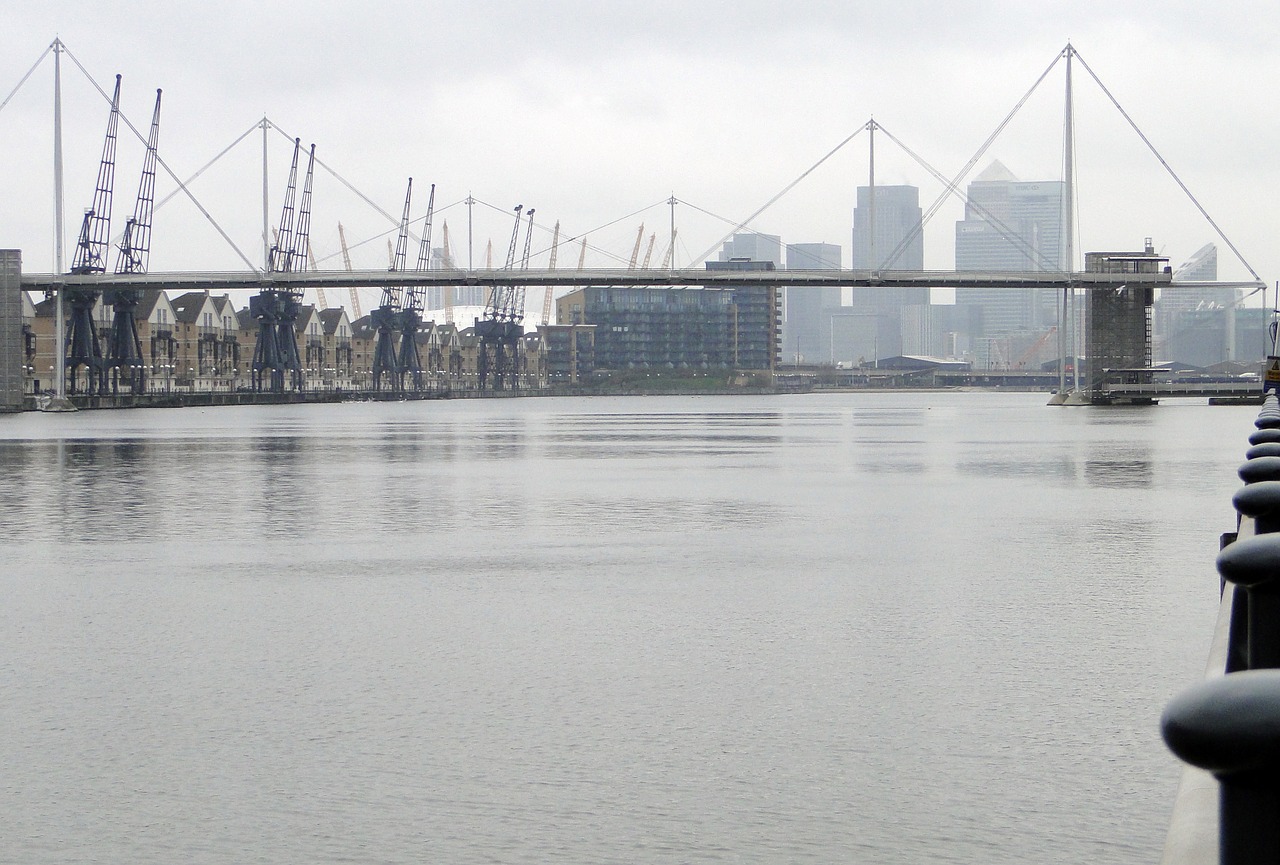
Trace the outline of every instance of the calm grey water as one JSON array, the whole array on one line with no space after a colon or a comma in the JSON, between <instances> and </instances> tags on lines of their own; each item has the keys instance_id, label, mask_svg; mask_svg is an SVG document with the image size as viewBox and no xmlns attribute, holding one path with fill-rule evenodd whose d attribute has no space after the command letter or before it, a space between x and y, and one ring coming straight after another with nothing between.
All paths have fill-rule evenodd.
<instances>
[{"instance_id":1,"label":"calm grey water","mask_svg":"<svg viewBox=\"0 0 1280 865\"><path fill-rule=\"evenodd\" d=\"M17 863L630 862L1149 863L1158 859L1179 769L1157 735L1163 703L1202 673L1216 604L1217 534L1232 527L1230 497L1256 409L1172 403L1149 409L1048 409L1042 395L964 393L549 399L107 412L0 418L0 861Z\"/></svg>"}]
</instances>

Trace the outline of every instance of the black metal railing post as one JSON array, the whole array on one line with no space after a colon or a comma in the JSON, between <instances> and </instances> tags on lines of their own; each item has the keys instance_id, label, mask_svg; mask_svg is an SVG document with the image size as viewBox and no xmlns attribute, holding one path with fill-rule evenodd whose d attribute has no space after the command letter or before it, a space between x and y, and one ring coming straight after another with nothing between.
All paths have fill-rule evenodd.
<instances>
[{"instance_id":1,"label":"black metal railing post","mask_svg":"<svg viewBox=\"0 0 1280 865\"><path fill-rule=\"evenodd\" d=\"M1219 782L1219 865L1259 865L1280 862L1280 670L1269 669L1238 672L1214 678L1179 695L1167 707L1162 718L1162 731L1169 748L1186 762L1212 772Z\"/></svg>"},{"instance_id":2,"label":"black metal railing post","mask_svg":"<svg viewBox=\"0 0 1280 865\"><path fill-rule=\"evenodd\" d=\"M1220 574L1226 581L1244 589L1247 595L1246 632L1243 636L1248 669L1280 668L1280 533L1265 533L1242 538L1222 549L1217 558L1217 567Z\"/></svg>"},{"instance_id":3,"label":"black metal railing post","mask_svg":"<svg viewBox=\"0 0 1280 865\"><path fill-rule=\"evenodd\" d=\"M1212 773L1218 784L1217 839L1219 865L1257 865L1280 862L1280 401L1269 393L1258 416L1244 463L1237 472L1246 485L1232 498L1239 515L1238 532L1226 535L1216 562L1224 598L1218 634L1225 632L1226 651L1216 656L1223 665L1205 681L1170 701L1161 719L1162 734L1171 750L1186 763ZM1172 839L1180 821L1197 822L1198 816L1175 812ZM1202 861L1199 856L1171 857L1167 847L1165 862Z\"/></svg>"}]
</instances>

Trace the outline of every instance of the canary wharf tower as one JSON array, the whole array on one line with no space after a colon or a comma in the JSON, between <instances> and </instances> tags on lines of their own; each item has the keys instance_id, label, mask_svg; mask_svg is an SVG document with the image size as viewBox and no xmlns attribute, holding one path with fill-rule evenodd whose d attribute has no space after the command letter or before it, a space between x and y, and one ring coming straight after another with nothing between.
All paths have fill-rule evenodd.
<instances>
[{"instance_id":1,"label":"canary wharf tower","mask_svg":"<svg viewBox=\"0 0 1280 865\"><path fill-rule=\"evenodd\" d=\"M1065 185L1062 181L1020 181L1002 164L996 160L968 186L964 220L956 222L956 271L1064 271L1063 216ZM956 291L956 303L979 308L977 336L989 336L1039 330L1056 322L1055 296L1050 290L964 289Z\"/></svg>"}]
</instances>

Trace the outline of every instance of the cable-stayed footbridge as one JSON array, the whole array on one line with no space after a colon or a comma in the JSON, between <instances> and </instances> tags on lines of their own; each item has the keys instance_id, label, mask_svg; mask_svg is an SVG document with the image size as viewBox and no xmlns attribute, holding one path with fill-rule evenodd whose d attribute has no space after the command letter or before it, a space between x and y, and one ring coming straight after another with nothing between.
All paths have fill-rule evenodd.
<instances>
[{"instance_id":1,"label":"cable-stayed footbridge","mask_svg":"<svg viewBox=\"0 0 1280 865\"><path fill-rule=\"evenodd\" d=\"M23 273L22 286L25 290L42 291L76 287L131 289L160 288L188 291L260 290L265 288L294 290L361 287L378 288L391 284L424 287L469 286L489 288L519 286L586 287L737 287L751 284L793 288L879 288L902 289L962 288L1054 289L1085 288L1119 289L1128 285L1159 286L1171 283L1169 272L1121 274L1080 272L1006 271L967 272L846 269L709 270L693 268L659 270L597 269L567 270L532 269L524 270L489 269L471 270L453 268L422 271L355 270L351 271L309 271L298 273L226 272L172 272L137 275L48 274ZM1214 283L1204 284L1254 287L1255 283Z\"/></svg>"},{"instance_id":2,"label":"cable-stayed footbridge","mask_svg":"<svg viewBox=\"0 0 1280 865\"><path fill-rule=\"evenodd\" d=\"M1059 358L1078 357L1085 341L1079 331L1081 291L1101 300L1129 293L1139 300L1123 308L1111 303L1108 315L1147 316L1154 290L1170 283L1168 269L1130 261L1118 267L1082 268L1076 267L1073 151L1072 63L1081 64L1255 279L1249 282L1212 284L1257 290L1264 284L1242 256L1070 44L1053 61L959 173L949 176L937 171L876 120L868 121L745 219L732 221L730 231L694 262L712 255L724 240L749 226L766 210L850 142L865 133L869 154L871 257L880 267L843 270L774 269L720 270L675 266L677 198L671 196L672 220L666 267L636 267L643 226L627 267L585 268L581 256L576 270L554 268L559 223L551 250L551 266L544 269L530 267L533 209L525 211L524 255L517 256L517 236L522 232L519 206L505 265L477 267L458 267L449 252L447 223L444 255L436 262L431 254L427 227L417 269L405 268L404 248L409 238L408 199L400 221L376 204L316 157L313 145L301 204L293 206L300 140L294 139L294 165L280 221L273 229L268 218L266 171L266 136L274 126L265 117L260 125L264 138L262 265L257 267L191 193L190 184L205 168L183 181L157 156L154 161L198 208L245 264L244 271L146 273L146 248L131 250L138 265L108 273L106 233L110 209L110 179L114 172L114 127L119 114L117 89L102 162L98 192L77 245L77 264L63 274L60 161L55 159L58 174L57 265L55 273L23 273L20 287L59 297L59 332L63 334L61 297L79 297L84 306L105 291L124 301L148 288L190 291L249 290L270 301L256 302L254 308L271 318L259 331L269 342L290 325L305 291L341 288L383 290L383 319L400 321L411 292L427 287L484 289L489 301L485 319L503 318L503 327L484 330L511 334L522 330L525 287L547 287L547 307L555 287L709 287L766 286L799 291L816 288L917 290L922 289L1044 289L1059 292ZM1045 250L1028 243L1003 215L972 201L966 205L981 213L1026 259L1025 271L931 271L898 269L909 236L881 256L875 248L875 144L877 135L886 137L939 182L943 190L914 231L917 235L948 199L963 196L960 185L1051 70L1065 60L1067 103L1064 118L1062 236L1060 250ZM309 239L311 178L314 166L326 170L400 228L400 238L389 270L322 270L315 267ZM68 343L72 374L82 366L92 381L92 371L104 368L91 326ZM301 373L293 352L260 352L271 374L260 378L272 388L287 380L301 388ZM67 47L57 40L46 51L55 61L55 92L60 92L59 62ZM1129 366L1150 364L1150 332L1147 326L1145 352L1130 352ZM1092 347L1088 350L1099 359L1107 354ZM467 196L468 226L473 198ZM83 66L72 56L80 70L93 81ZM580 236L585 255L587 232ZM145 225L149 245L150 222Z\"/></svg>"}]
</instances>

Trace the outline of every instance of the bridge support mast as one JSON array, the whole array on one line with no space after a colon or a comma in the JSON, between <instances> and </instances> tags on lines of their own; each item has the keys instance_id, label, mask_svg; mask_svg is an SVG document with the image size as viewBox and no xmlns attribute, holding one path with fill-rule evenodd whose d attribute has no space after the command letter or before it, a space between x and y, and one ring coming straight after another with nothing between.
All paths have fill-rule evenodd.
<instances>
[{"instance_id":1,"label":"bridge support mast","mask_svg":"<svg viewBox=\"0 0 1280 865\"><path fill-rule=\"evenodd\" d=\"M55 38L53 45L54 59L54 137L55 235L55 272L62 273L65 265L64 246L65 233L61 106L61 54L64 48L59 38ZM54 344L55 366L54 373L55 395L59 405L66 405L65 304L65 291L58 289L55 296L55 327Z\"/></svg>"}]
</instances>

